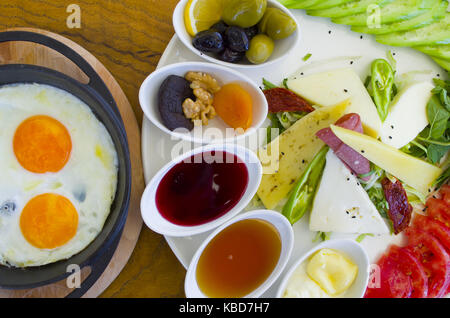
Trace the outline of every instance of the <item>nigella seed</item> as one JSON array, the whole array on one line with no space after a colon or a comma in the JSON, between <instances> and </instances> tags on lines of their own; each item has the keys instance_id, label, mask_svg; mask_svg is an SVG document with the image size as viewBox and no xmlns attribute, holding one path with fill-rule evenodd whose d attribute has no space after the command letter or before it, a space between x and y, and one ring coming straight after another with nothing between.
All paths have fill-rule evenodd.
<instances>
[{"instance_id":1,"label":"nigella seed","mask_svg":"<svg viewBox=\"0 0 450 318\"><path fill-rule=\"evenodd\" d=\"M389 139L393 139L393 137L391 136L389 136Z\"/></svg>"},{"instance_id":2,"label":"nigella seed","mask_svg":"<svg viewBox=\"0 0 450 318\"><path fill-rule=\"evenodd\" d=\"M391 129L394 129L394 127L395 126L391 125Z\"/></svg>"},{"instance_id":3,"label":"nigella seed","mask_svg":"<svg viewBox=\"0 0 450 318\"><path fill-rule=\"evenodd\" d=\"M347 93L349 91L346 89L344 89L344 92Z\"/></svg>"},{"instance_id":4,"label":"nigella seed","mask_svg":"<svg viewBox=\"0 0 450 318\"><path fill-rule=\"evenodd\" d=\"M365 153L365 151L363 150L361 150L361 153Z\"/></svg>"}]
</instances>

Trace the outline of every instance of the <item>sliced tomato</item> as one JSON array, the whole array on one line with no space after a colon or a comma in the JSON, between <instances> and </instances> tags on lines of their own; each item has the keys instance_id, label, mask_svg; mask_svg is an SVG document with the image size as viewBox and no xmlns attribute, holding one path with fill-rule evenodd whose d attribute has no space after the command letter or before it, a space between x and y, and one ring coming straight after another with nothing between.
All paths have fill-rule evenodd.
<instances>
[{"instance_id":1,"label":"sliced tomato","mask_svg":"<svg viewBox=\"0 0 450 318\"><path fill-rule=\"evenodd\" d=\"M420 229L421 229L435 236L446 249L448 254L450 252L450 228L446 226L441 222L437 220L420 214L416 214L413 221L413 225Z\"/></svg>"},{"instance_id":2,"label":"sliced tomato","mask_svg":"<svg viewBox=\"0 0 450 318\"><path fill-rule=\"evenodd\" d=\"M442 198L447 205L450 206L450 185L446 185L448 184L441 186L440 193L442 194Z\"/></svg>"},{"instance_id":3,"label":"sliced tomato","mask_svg":"<svg viewBox=\"0 0 450 318\"><path fill-rule=\"evenodd\" d=\"M417 258L414 255L408 248L400 248L396 246L392 246L391 253L397 253L399 265L400 270L404 273L411 278L412 285L413 289L410 298L426 298L428 294L428 278L424 269Z\"/></svg>"},{"instance_id":4,"label":"sliced tomato","mask_svg":"<svg viewBox=\"0 0 450 318\"><path fill-rule=\"evenodd\" d=\"M428 277L428 298L439 298L445 296L448 287L450 283L450 257L445 248L434 236L425 231L416 227L410 227L405 232L409 240L409 248L422 265Z\"/></svg>"},{"instance_id":5,"label":"sliced tomato","mask_svg":"<svg viewBox=\"0 0 450 318\"><path fill-rule=\"evenodd\" d=\"M399 269L399 265L397 257L394 257L388 252L381 257L377 264L379 267L375 267L370 279L371 283L367 289L364 298L409 298L413 292L413 287L411 278L409 276Z\"/></svg>"},{"instance_id":6,"label":"sliced tomato","mask_svg":"<svg viewBox=\"0 0 450 318\"><path fill-rule=\"evenodd\" d=\"M433 218L438 220L443 223L447 226L450 227L450 209L443 199L431 198L427 200L427 212L429 216Z\"/></svg>"}]
</instances>

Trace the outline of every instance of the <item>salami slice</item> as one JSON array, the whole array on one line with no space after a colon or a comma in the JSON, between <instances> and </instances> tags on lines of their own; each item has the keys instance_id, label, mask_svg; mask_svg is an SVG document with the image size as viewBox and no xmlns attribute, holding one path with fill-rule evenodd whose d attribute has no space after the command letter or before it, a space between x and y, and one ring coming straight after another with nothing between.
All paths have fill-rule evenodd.
<instances>
[{"instance_id":1,"label":"salami slice","mask_svg":"<svg viewBox=\"0 0 450 318\"><path fill-rule=\"evenodd\" d=\"M388 215L393 225L394 233L397 234L401 232L408 227L411 219L413 207L409 204L406 192L401 182L398 180L394 183L390 181L390 179L386 177L381 182L385 198L389 205Z\"/></svg>"},{"instance_id":2,"label":"salami slice","mask_svg":"<svg viewBox=\"0 0 450 318\"><path fill-rule=\"evenodd\" d=\"M270 113L285 112L306 112L308 113L314 111L314 108L306 101L296 94L289 90L284 88L271 88L263 91L268 103Z\"/></svg>"},{"instance_id":3,"label":"salami slice","mask_svg":"<svg viewBox=\"0 0 450 318\"><path fill-rule=\"evenodd\" d=\"M364 157L356 151L344 143L332 132L331 128L324 128L316 133L317 137L324 141L343 162L356 174L366 174L370 172L370 162ZM345 115L335 123L338 126L362 133L363 131L362 123L359 115L355 113L351 113Z\"/></svg>"}]
</instances>

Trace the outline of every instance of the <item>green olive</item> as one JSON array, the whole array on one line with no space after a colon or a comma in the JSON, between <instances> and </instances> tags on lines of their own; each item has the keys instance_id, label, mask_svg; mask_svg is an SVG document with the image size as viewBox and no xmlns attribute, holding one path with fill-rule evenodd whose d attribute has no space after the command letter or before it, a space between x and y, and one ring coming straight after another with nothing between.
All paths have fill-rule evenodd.
<instances>
[{"instance_id":1,"label":"green olive","mask_svg":"<svg viewBox=\"0 0 450 318\"><path fill-rule=\"evenodd\" d=\"M275 8L267 8L265 13L258 25L260 32L267 34L271 38L275 40L283 39L288 37L296 30L297 26L296 22L287 14L279 9Z\"/></svg>"},{"instance_id":2,"label":"green olive","mask_svg":"<svg viewBox=\"0 0 450 318\"><path fill-rule=\"evenodd\" d=\"M225 23L229 25L242 27L243 28L247 28L256 25L262 18L266 10L267 4L267 0L227 0L224 9L223 13L222 18Z\"/></svg>"},{"instance_id":3,"label":"green olive","mask_svg":"<svg viewBox=\"0 0 450 318\"><path fill-rule=\"evenodd\" d=\"M263 34L259 34L252 38L250 42L249 50L246 52L246 56L249 61L254 64L260 64L264 62L272 55L274 48L274 41L268 36Z\"/></svg>"}]
</instances>

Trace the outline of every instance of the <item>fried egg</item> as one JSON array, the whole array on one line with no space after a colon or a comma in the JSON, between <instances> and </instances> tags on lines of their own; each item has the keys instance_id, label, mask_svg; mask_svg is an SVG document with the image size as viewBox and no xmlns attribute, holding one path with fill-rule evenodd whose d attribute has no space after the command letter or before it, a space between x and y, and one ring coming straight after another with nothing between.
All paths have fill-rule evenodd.
<instances>
[{"instance_id":1,"label":"fried egg","mask_svg":"<svg viewBox=\"0 0 450 318\"><path fill-rule=\"evenodd\" d=\"M8 266L23 267L44 265L69 258L86 248L100 233L108 216L116 192L118 173L118 158L113 142L107 130L85 103L68 92L51 86L38 84L14 84L0 87L0 264Z\"/></svg>"}]
</instances>

